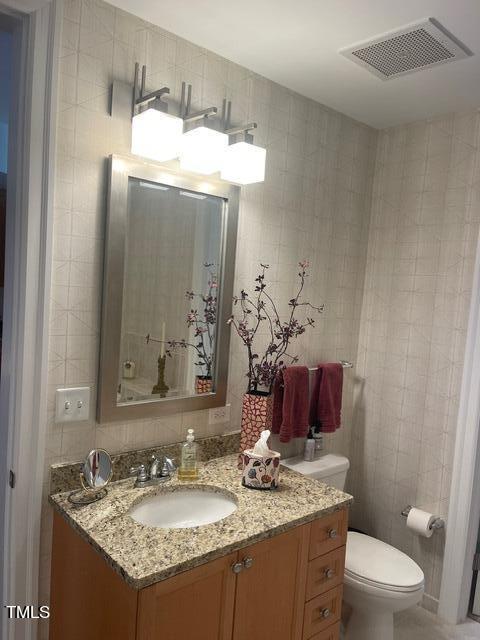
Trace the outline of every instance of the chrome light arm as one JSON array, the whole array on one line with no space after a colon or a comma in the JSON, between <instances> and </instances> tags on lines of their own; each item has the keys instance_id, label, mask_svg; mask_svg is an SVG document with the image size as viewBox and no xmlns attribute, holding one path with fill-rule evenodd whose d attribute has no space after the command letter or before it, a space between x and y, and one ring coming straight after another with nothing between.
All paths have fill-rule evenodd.
<instances>
[{"instance_id":1,"label":"chrome light arm","mask_svg":"<svg viewBox=\"0 0 480 640\"><path fill-rule=\"evenodd\" d=\"M167 87L163 87L147 94L145 94L146 75L146 65L142 65L142 74L140 87L138 86L139 74L139 63L135 63L134 83L132 109L132 117L137 112L143 110L140 108L155 100L155 107L163 111L167 111L167 104L162 101L162 96L170 94L170 89Z\"/></svg>"}]
</instances>

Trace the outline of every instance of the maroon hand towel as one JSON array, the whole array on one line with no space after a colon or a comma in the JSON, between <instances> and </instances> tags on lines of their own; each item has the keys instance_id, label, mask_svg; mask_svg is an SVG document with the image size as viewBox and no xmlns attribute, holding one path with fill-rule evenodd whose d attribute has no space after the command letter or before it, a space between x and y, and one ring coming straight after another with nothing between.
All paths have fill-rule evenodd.
<instances>
[{"instance_id":1,"label":"maroon hand towel","mask_svg":"<svg viewBox=\"0 0 480 640\"><path fill-rule=\"evenodd\" d=\"M272 432L279 435L280 442L287 443L293 438L305 438L309 428L308 417L309 377L308 368L304 366L291 366L278 373L274 385Z\"/></svg>"},{"instance_id":2,"label":"maroon hand towel","mask_svg":"<svg viewBox=\"0 0 480 640\"><path fill-rule=\"evenodd\" d=\"M331 433L335 432L341 425L342 387L343 389L343 366L339 363L325 363L319 364L314 376L310 405L310 426L315 427L319 427L322 432Z\"/></svg>"}]
</instances>

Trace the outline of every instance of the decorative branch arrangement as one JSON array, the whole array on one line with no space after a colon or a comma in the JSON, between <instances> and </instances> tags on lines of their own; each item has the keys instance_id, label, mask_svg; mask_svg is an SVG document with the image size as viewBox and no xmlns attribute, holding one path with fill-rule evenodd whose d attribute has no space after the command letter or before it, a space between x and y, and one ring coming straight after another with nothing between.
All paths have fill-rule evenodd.
<instances>
[{"instance_id":1,"label":"decorative branch arrangement","mask_svg":"<svg viewBox=\"0 0 480 640\"><path fill-rule=\"evenodd\" d=\"M211 378L214 358L215 336L215 329L217 313L217 292L218 284L216 272L212 268L215 263L203 263L209 274L207 293L196 293L192 291L186 291L187 300L193 301L198 298L202 306L201 310L192 307L185 318L189 328L194 327L194 337L198 340L194 343L183 339L158 340L149 334L145 337L147 343L154 342L165 345L165 355L172 357L174 352L180 349L192 348L195 352L197 360L194 364L202 368L203 375Z\"/></svg>"},{"instance_id":2,"label":"decorative branch arrangement","mask_svg":"<svg viewBox=\"0 0 480 640\"><path fill-rule=\"evenodd\" d=\"M244 290L233 299L235 305L240 307L239 320L233 314L228 321L235 329L247 349L248 359L248 382L247 393L259 395L272 392L274 380L279 370L287 366L285 358L289 359L288 364L293 364L298 361L298 357L288 353L289 346L292 339L304 333L307 327L314 326L315 320L307 315L303 321L299 321L295 316L300 308L304 307L319 313L324 312L324 304L318 307L300 299L308 275L307 271L309 264L306 260L299 263L300 270L298 274L299 282L296 294L289 302L290 314L286 321L281 320L275 302L267 291L266 274L269 265L260 264L261 271L255 280L255 295L251 296ZM257 335L265 323L269 332L269 340L264 352L260 355L256 351L254 343Z\"/></svg>"}]
</instances>

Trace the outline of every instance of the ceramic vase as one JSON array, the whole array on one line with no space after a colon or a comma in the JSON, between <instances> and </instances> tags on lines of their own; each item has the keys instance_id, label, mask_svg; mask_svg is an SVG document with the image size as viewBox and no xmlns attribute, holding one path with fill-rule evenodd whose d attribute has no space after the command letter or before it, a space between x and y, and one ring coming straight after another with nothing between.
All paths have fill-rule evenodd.
<instances>
[{"instance_id":1,"label":"ceramic vase","mask_svg":"<svg viewBox=\"0 0 480 640\"><path fill-rule=\"evenodd\" d=\"M266 429L271 430L272 425L273 407L273 394L258 392L256 393L246 393L243 397L240 445L240 452L244 451L252 448L259 438L261 432Z\"/></svg>"},{"instance_id":2,"label":"ceramic vase","mask_svg":"<svg viewBox=\"0 0 480 640\"><path fill-rule=\"evenodd\" d=\"M213 382L211 376L196 376L195 381L195 390L196 394L202 394L211 393L213 389Z\"/></svg>"}]
</instances>

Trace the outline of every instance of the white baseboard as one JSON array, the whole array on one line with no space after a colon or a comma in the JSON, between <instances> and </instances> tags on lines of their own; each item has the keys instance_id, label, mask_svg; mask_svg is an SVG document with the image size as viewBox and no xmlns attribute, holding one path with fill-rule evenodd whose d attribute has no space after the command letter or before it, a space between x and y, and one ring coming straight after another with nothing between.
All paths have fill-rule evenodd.
<instances>
[{"instance_id":1,"label":"white baseboard","mask_svg":"<svg viewBox=\"0 0 480 640\"><path fill-rule=\"evenodd\" d=\"M439 600L427 594L424 594L422 598L421 605L422 607L432 613L437 614L438 612Z\"/></svg>"}]
</instances>

